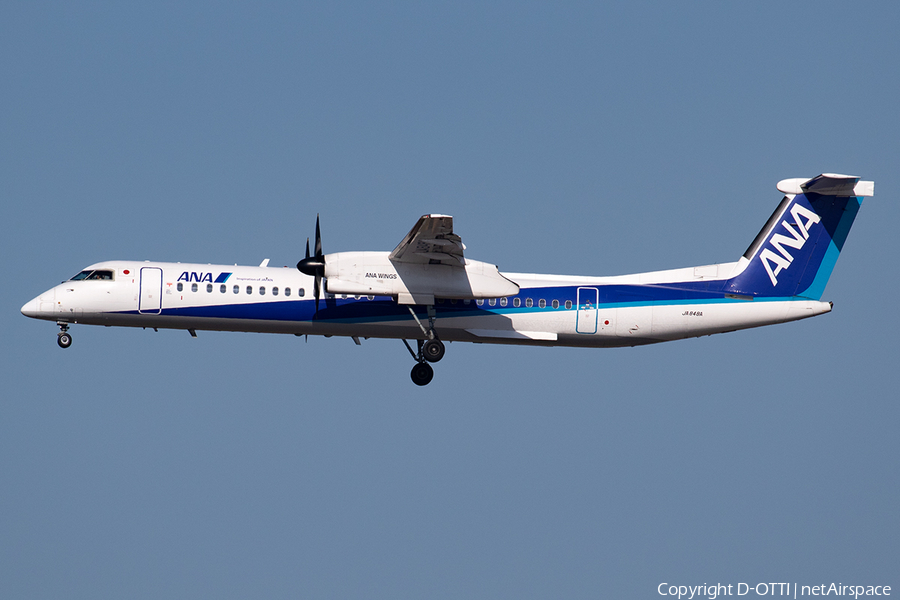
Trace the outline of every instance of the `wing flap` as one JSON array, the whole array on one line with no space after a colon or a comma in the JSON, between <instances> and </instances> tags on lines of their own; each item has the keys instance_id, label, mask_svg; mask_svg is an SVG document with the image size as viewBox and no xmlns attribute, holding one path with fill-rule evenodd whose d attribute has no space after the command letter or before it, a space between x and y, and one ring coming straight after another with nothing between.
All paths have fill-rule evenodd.
<instances>
[{"instance_id":1,"label":"wing flap","mask_svg":"<svg viewBox=\"0 0 900 600\"><path fill-rule=\"evenodd\" d=\"M457 267L461 267L465 265L464 251L465 247L459 236L453 233L453 217L448 215L430 214L423 215L395 249L389 255L390 261L418 264L444 264Z\"/></svg>"}]
</instances>

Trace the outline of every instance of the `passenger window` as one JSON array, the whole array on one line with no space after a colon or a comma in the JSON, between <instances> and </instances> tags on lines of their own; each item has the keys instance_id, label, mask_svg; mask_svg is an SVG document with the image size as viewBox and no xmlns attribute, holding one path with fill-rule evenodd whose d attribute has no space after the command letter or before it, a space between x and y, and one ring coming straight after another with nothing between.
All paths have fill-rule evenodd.
<instances>
[{"instance_id":1,"label":"passenger window","mask_svg":"<svg viewBox=\"0 0 900 600\"><path fill-rule=\"evenodd\" d=\"M488 300L489 306L495 306L497 301L496 300L495 298L492 298Z\"/></svg>"},{"instance_id":2,"label":"passenger window","mask_svg":"<svg viewBox=\"0 0 900 600\"><path fill-rule=\"evenodd\" d=\"M559 301L555 299L552 302L552 306L554 309L558 309L559 307Z\"/></svg>"},{"instance_id":3,"label":"passenger window","mask_svg":"<svg viewBox=\"0 0 900 600\"><path fill-rule=\"evenodd\" d=\"M221 284L223 285L220 285L220 293L222 293L222 294L226 293L227 286L225 284Z\"/></svg>"},{"instance_id":4,"label":"passenger window","mask_svg":"<svg viewBox=\"0 0 900 600\"><path fill-rule=\"evenodd\" d=\"M252 293L252 286L248 285L247 287L246 285L246 294L251 295Z\"/></svg>"},{"instance_id":5,"label":"passenger window","mask_svg":"<svg viewBox=\"0 0 900 600\"><path fill-rule=\"evenodd\" d=\"M197 292L198 290L198 284L193 282L191 288L192 292Z\"/></svg>"},{"instance_id":6,"label":"passenger window","mask_svg":"<svg viewBox=\"0 0 900 600\"><path fill-rule=\"evenodd\" d=\"M374 295L367 295L367 299L370 301L374 300Z\"/></svg>"},{"instance_id":7,"label":"passenger window","mask_svg":"<svg viewBox=\"0 0 900 600\"><path fill-rule=\"evenodd\" d=\"M546 306L546 302L544 299L540 299L538 304L540 308L545 308Z\"/></svg>"},{"instance_id":8,"label":"passenger window","mask_svg":"<svg viewBox=\"0 0 900 600\"><path fill-rule=\"evenodd\" d=\"M213 286L210 282L210 284L207 284L207 292L210 293L213 291Z\"/></svg>"},{"instance_id":9,"label":"passenger window","mask_svg":"<svg viewBox=\"0 0 900 600\"><path fill-rule=\"evenodd\" d=\"M526 298L526 303L525 301L526 307L530 307L529 308L533 306L533 300L530 298Z\"/></svg>"},{"instance_id":10,"label":"passenger window","mask_svg":"<svg viewBox=\"0 0 900 600\"><path fill-rule=\"evenodd\" d=\"M517 308L520 307L521 303L521 299L517 297L518 298L514 298L513 302L513 306Z\"/></svg>"},{"instance_id":11,"label":"passenger window","mask_svg":"<svg viewBox=\"0 0 900 600\"><path fill-rule=\"evenodd\" d=\"M266 289L264 286L260 286L259 290L259 294L261 295L265 295L266 293Z\"/></svg>"},{"instance_id":12,"label":"passenger window","mask_svg":"<svg viewBox=\"0 0 900 600\"><path fill-rule=\"evenodd\" d=\"M285 296L288 297L291 295L291 289L292 288L289 287L285 288L284 293Z\"/></svg>"},{"instance_id":13,"label":"passenger window","mask_svg":"<svg viewBox=\"0 0 900 600\"><path fill-rule=\"evenodd\" d=\"M178 292L182 292L183 290L183 283L179 282L176 287Z\"/></svg>"},{"instance_id":14,"label":"passenger window","mask_svg":"<svg viewBox=\"0 0 900 600\"><path fill-rule=\"evenodd\" d=\"M567 309L571 309L572 307L572 301L570 300L566 300L565 303L565 308Z\"/></svg>"},{"instance_id":15,"label":"passenger window","mask_svg":"<svg viewBox=\"0 0 900 600\"><path fill-rule=\"evenodd\" d=\"M450 301L452 305L458 304L457 303L457 299L453 298L455 299L451 299L451 301Z\"/></svg>"},{"instance_id":16,"label":"passenger window","mask_svg":"<svg viewBox=\"0 0 900 600\"><path fill-rule=\"evenodd\" d=\"M234 294L238 294L240 289L238 285L234 285L233 288L233 292Z\"/></svg>"},{"instance_id":17,"label":"passenger window","mask_svg":"<svg viewBox=\"0 0 900 600\"><path fill-rule=\"evenodd\" d=\"M478 299L477 298L476 303L479 306L483 306L484 302L484 300L482 299Z\"/></svg>"},{"instance_id":18,"label":"passenger window","mask_svg":"<svg viewBox=\"0 0 900 600\"><path fill-rule=\"evenodd\" d=\"M508 302L508 298L504 297L500 299L500 305L503 307L507 306Z\"/></svg>"},{"instance_id":19,"label":"passenger window","mask_svg":"<svg viewBox=\"0 0 900 600\"><path fill-rule=\"evenodd\" d=\"M305 293L305 292L304 288L300 288L298 291L298 296L300 297L304 297Z\"/></svg>"},{"instance_id":20,"label":"passenger window","mask_svg":"<svg viewBox=\"0 0 900 600\"><path fill-rule=\"evenodd\" d=\"M272 294L273 296L277 296L279 292L279 288L277 287L273 287L272 290Z\"/></svg>"}]
</instances>

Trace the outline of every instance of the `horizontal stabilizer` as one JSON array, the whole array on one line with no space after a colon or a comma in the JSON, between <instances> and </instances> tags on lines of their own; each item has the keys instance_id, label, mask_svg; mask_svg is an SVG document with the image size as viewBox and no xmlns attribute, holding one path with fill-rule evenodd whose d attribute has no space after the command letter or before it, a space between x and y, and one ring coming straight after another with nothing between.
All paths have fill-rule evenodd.
<instances>
[{"instance_id":1,"label":"horizontal stabilizer","mask_svg":"<svg viewBox=\"0 0 900 600\"><path fill-rule=\"evenodd\" d=\"M777 189L783 193L797 195L809 192L822 195L845 196L874 196L874 181L861 181L859 177L837 174L825 173L811 179L799 178L786 179L778 182Z\"/></svg>"}]
</instances>

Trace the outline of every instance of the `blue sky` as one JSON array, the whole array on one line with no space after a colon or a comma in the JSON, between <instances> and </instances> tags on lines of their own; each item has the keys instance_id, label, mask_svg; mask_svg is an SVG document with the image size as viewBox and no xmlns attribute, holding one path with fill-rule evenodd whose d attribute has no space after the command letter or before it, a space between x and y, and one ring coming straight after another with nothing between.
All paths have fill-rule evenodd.
<instances>
[{"instance_id":1,"label":"blue sky","mask_svg":"<svg viewBox=\"0 0 900 600\"><path fill-rule=\"evenodd\" d=\"M199 3L141 4L4 3L0 10L0 218L0 246L12 284L0 287L2 344L0 434L0 596L12 598L540 598L657 597L657 585L777 581L898 586L898 390L895 245L900 75L894 3L568 3L327 3ZM115 259L294 265L321 214L325 251L392 249L422 213L451 213L471 256L507 271L607 275L737 260L779 201L778 179L847 172L876 181L876 196L865 201L823 298L835 302L833 313L798 323L631 350L552 349L452 344L427 389L410 384L410 358L400 342L225 333L127 330L75 326L73 348L59 350L53 324L28 320L18 312L24 302L95 261Z\"/></svg>"}]
</instances>

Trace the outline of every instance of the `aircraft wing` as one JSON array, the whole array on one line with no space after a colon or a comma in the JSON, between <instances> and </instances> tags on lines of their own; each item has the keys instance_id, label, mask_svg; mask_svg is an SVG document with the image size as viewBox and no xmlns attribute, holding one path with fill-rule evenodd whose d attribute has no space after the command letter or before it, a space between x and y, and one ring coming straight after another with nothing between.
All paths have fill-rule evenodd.
<instances>
[{"instance_id":1,"label":"aircraft wing","mask_svg":"<svg viewBox=\"0 0 900 600\"><path fill-rule=\"evenodd\" d=\"M458 267L465 267L465 259L463 255L464 246L459 236L453 233L453 217L447 215L432 214L423 215L395 249L389 254L389 259L394 262L421 264L440 264Z\"/></svg>"}]
</instances>

